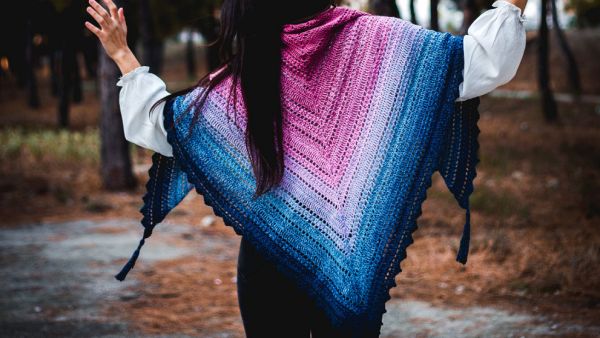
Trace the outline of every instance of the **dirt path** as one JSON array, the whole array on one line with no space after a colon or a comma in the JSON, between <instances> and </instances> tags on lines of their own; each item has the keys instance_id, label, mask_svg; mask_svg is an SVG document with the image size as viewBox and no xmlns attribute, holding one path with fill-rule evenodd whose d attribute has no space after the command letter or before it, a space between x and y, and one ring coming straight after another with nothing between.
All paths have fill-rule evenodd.
<instances>
[{"instance_id":1,"label":"dirt path","mask_svg":"<svg viewBox=\"0 0 600 338\"><path fill-rule=\"evenodd\" d=\"M115 219L99 222L82 220L65 223L33 224L0 232L0 245L2 266L0 270L3 288L0 305L2 336L32 337L36 336L75 337L113 337L152 336L132 329L122 312L106 310L122 307L122 303L138 296L131 288L141 288L139 276L130 276L123 284L112 278L121 267L124 258L129 257L139 238L135 230L139 230L137 221ZM148 240L139 265L143 267L156 262L171 260L187 255L214 254L213 250L233 249L237 244L235 239L220 241L214 238L195 241L196 250L192 250L192 246L172 245L173 239L187 231L189 227L170 225ZM209 337L231 337L235 335L225 333Z\"/></svg>"},{"instance_id":2,"label":"dirt path","mask_svg":"<svg viewBox=\"0 0 600 338\"><path fill-rule=\"evenodd\" d=\"M104 221L82 220L58 223L29 224L14 228L0 230L0 281L3 286L0 304L0 331L3 337L203 337L244 337L238 309L233 274L239 246L239 238L205 231L196 236L198 228L190 225L164 222L146 243L136 267L122 284L112 278L135 248L141 232L137 220L111 219ZM388 303L381 337L591 337L600 335L600 326L589 327L561 322L538 314L516 313L493 307L446 308L422 301L393 299ZM196 273L208 264L214 266L226 266L226 271L205 269L206 281L197 280L197 288L178 289L175 285L167 290L161 289L152 276L167 276L179 273ZM153 299L169 299L198 311L197 320L191 324L178 316L179 309L160 306L152 311ZM226 301L213 303L207 289ZM186 304L185 293L196 298L196 304Z\"/></svg>"},{"instance_id":3,"label":"dirt path","mask_svg":"<svg viewBox=\"0 0 600 338\"><path fill-rule=\"evenodd\" d=\"M592 327L586 327L576 324L569 324L554 320L548 316L514 312L492 307L475 306L462 308L445 308L421 301L405 300L391 300L386 306L387 312L383 322L382 337L516 337L600 337L600 326Z\"/></svg>"}]
</instances>

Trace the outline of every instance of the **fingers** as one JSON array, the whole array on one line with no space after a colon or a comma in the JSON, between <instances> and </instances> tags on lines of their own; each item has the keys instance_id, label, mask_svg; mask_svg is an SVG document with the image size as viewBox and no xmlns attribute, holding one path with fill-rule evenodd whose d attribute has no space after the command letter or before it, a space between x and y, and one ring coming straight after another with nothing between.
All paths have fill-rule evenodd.
<instances>
[{"instance_id":1,"label":"fingers","mask_svg":"<svg viewBox=\"0 0 600 338\"><path fill-rule=\"evenodd\" d=\"M98 3L94 0L89 0L89 3L93 8L88 7L87 9L90 14L96 19L101 26L103 26L103 23L109 24L111 20L111 17L109 13ZM90 10L96 13L98 17L100 17L102 22L98 21L97 17L93 15L93 14Z\"/></svg>"},{"instance_id":2,"label":"fingers","mask_svg":"<svg viewBox=\"0 0 600 338\"><path fill-rule=\"evenodd\" d=\"M106 4L110 11L112 18L116 19L118 16L117 11L117 7L112 0L104 0L102 1Z\"/></svg>"},{"instance_id":3,"label":"fingers","mask_svg":"<svg viewBox=\"0 0 600 338\"><path fill-rule=\"evenodd\" d=\"M126 21L124 15L124 10L122 7L118 9L118 15L119 21L121 24L125 29L127 28L126 23Z\"/></svg>"},{"instance_id":4,"label":"fingers","mask_svg":"<svg viewBox=\"0 0 600 338\"><path fill-rule=\"evenodd\" d=\"M108 23L104 18L103 16L102 16L91 7L87 7L86 10L98 23L102 28L105 28Z\"/></svg>"},{"instance_id":5,"label":"fingers","mask_svg":"<svg viewBox=\"0 0 600 338\"><path fill-rule=\"evenodd\" d=\"M87 20L85 23L86 28L87 28L94 34L98 37L100 37L101 31L101 30L89 22Z\"/></svg>"},{"instance_id":6,"label":"fingers","mask_svg":"<svg viewBox=\"0 0 600 338\"><path fill-rule=\"evenodd\" d=\"M122 7L118 9L118 17L121 24L125 24L124 12Z\"/></svg>"},{"instance_id":7,"label":"fingers","mask_svg":"<svg viewBox=\"0 0 600 338\"><path fill-rule=\"evenodd\" d=\"M95 0L88 0L90 5L85 10L96 20L100 27L99 28L89 22L85 22L86 27L99 38L106 33L109 33L121 26L122 30L126 33L127 28L126 26L123 8L118 8L112 0L101 0L107 6L110 13Z\"/></svg>"}]
</instances>

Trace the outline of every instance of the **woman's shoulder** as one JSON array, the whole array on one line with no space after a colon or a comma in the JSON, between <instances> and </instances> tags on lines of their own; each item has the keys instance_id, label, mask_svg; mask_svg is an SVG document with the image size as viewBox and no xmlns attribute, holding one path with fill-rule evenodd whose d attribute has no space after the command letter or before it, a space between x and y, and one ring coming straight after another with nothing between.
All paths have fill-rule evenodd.
<instances>
[{"instance_id":1,"label":"woman's shoulder","mask_svg":"<svg viewBox=\"0 0 600 338\"><path fill-rule=\"evenodd\" d=\"M459 35L455 35L449 32L438 31L427 28L401 18L378 15L367 13L356 20L360 26L359 30L366 34L370 34L374 36L380 37L384 35L389 35L391 39L396 39L401 36L402 45L408 44L409 45L420 44L426 41L438 40L443 41L447 41L452 44L462 45L463 36Z\"/></svg>"}]
</instances>

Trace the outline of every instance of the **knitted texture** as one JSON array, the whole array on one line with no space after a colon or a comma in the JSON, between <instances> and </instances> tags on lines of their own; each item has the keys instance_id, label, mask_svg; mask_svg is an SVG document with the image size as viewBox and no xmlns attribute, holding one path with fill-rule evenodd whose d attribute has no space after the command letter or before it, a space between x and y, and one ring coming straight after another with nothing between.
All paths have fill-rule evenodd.
<instances>
[{"instance_id":1,"label":"knitted texture","mask_svg":"<svg viewBox=\"0 0 600 338\"><path fill-rule=\"evenodd\" d=\"M473 190L478 149L478 98L457 103L463 68L463 37L428 30L400 19L373 15L347 8L333 7L302 23L285 25L283 32L282 93L285 171L280 185L256 199L252 199L256 183L244 143L245 111L239 86L237 108L228 99L231 77L227 77L210 92L197 122L191 127L192 137L185 142L193 111L183 114L190 102L205 89L200 87L189 93L167 101L164 112L164 123L173 152L173 158L154 153L142 209L144 236L133 256L116 278L122 281L133 266L145 238L149 237L154 228L193 188L225 223L247 239L284 274L297 283L327 314L334 325L356 337L378 336L386 303L409 246L434 172L438 170L467 216L457 260L466 264L470 230L468 197Z\"/></svg>"}]
</instances>

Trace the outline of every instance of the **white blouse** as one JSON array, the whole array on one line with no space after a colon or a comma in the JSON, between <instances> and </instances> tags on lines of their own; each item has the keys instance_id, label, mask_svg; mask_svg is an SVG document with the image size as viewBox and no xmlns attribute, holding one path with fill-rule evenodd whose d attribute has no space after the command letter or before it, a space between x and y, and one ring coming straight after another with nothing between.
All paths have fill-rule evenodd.
<instances>
[{"instance_id":1,"label":"white blouse","mask_svg":"<svg viewBox=\"0 0 600 338\"><path fill-rule=\"evenodd\" d=\"M473 22L463 40L464 58L463 81L459 87L459 97L456 101L462 101L485 94L506 83L513 78L521 61L525 47L525 39L524 18L519 7L504 0L497 0L491 5L496 8L485 11ZM150 107L157 101L169 94L163 81L154 74L150 73L148 66L140 66L120 78L116 85L121 87L119 100L126 140L169 157L173 156L171 145L167 142L166 133L162 122L164 102L157 106L149 116Z\"/></svg>"}]
</instances>

